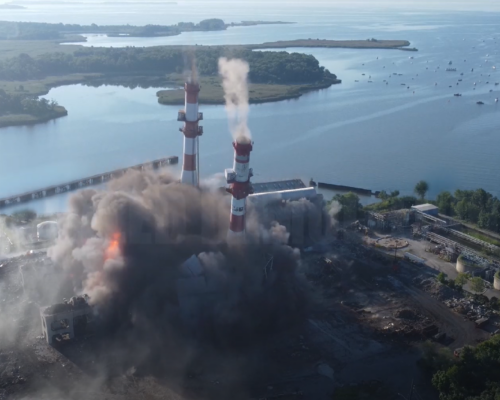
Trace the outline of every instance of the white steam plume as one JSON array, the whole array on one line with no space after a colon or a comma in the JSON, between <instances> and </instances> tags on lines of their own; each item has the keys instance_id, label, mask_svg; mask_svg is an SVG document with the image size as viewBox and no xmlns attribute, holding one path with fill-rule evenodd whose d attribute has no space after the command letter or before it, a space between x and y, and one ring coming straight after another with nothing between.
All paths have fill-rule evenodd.
<instances>
[{"instance_id":1,"label":"white steam plume","mask_svg":"<svg viewBox=\"0 0 500 400\"><path fill-rule=\"evenodd\" d=\"M239 142L248 142L251 138L251 134L248 125L249 101L248 83L247 79L249 71L249 67L248 63L240 59L228 59L223 57L219 59L219 73L222 78L222 84L225 95L226 109L229 121L230 129L234 139Z\"/></svg>"},{"instance_id":2,"label":"white steam plume","mask_svg":"<svg viewBox=\"0 0 500 400\"><path fill-rule=\"evenodd\" d=\"M331 226L335 226L338 222L337 217L340 212L342 208L342 205L337 201L332 201L330 205L328 210L328 214L330 217L330 222Z\"/></svg>"}]
</instances>

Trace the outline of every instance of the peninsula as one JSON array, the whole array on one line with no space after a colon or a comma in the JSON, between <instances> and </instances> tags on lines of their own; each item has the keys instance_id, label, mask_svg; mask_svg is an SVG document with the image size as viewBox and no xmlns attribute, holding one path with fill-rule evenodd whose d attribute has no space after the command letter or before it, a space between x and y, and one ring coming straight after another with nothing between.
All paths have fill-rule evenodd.
<instances>
[{"instance_id":1,"label":"peninsula","mask_svg":"<svg viewBox=\"0 0 500 400\"><path fill-rule=\"evenodd\" d=\"M112 84L130 87L181 88L185 78L182 73L187 68L185 54L193 55L196 60L196 65L204 90L200 99L202 103L215 104L223 104L223 94L218 73L218 61L220 57L239 58L246 60L250 66L250 102L258 103L296 98L309 91L328 87L341 82L336 75L321 66L315 56L298 53L255 51L245 46L165 46L142 48L129 47L123 48L97 48L77 46L74 51L65 53L59 52L44 53L34 56L22 53L14 57L0 59L0 89L13 96L31 98L45 94L53 87L74 83L81 83L94 86ZM162 104L182 104L184 100L184 90L170 90L158 92L158 101Z\"/></svg>"},{"instance_id":2,"label":"peninsula","mask_svg":"<svg viewBox=\"0 0 500 400\"><path fill-rule=\"evenodd\" d=\"M111 48L85 47L75 44L60 46L61 31L66 35L78 35L79 30L90 28L77 25L21 23L16 40L7 40L13 23L0 22L0 55L0 99L2 106L0 117L0 127L41 122L67 115L67 111L56 103L37 98L47 94L51 88L71 84L83 84L92 86L109 85L119 85L132 88L172 88L156 92L159 104L180 105L184 103L184 93L181 88L184 81L183 71L192 67L186 64L186 54L194 57L203 89L199 99L202 104L224 104L223 92L218 74L218 61L220 57L239 58L246 60L250 67L249 101L255 104L296 98L310 91L326 88L342 82L335 74L324 68L314 56L295 52L281 51L264 51L270 49L297 47L335 47L400 49L407 48L410 42L402 40L383 41L374 39L354 41L317 40L312 39L274 42L252 45L206 46L172 46ZM226 29L229 25L220 20L206 20L190 27L194 29ZM240 26L281 22L243 21ZM121 32L122 27L105 27L107 32ZM148 28L151 35L160 34L157 28ZM137 27L128 27L131 33ZM60 27L54 32L54 26Z\"/></svg>"},{"instance_id":3,"label":"peninsula","mask_svg":"<svg viewBox=\"0 0 500 400\"><path fill-rule=\"evenodd\" d=\"M380 40L373 38L369 39L363 40L345 40L339 41L335 40L315 39L303 39L284 41L269 42L261 44L248 46L254 49L292 48L302 47L325 48L343 48L366 49L397 49L409 51L417 51L417 48L408 48L411 42L404 40Z\"/></svg>"},{"instance_id":4,"label":"peninsula","mask_svg":"<svg viewBox=\"0 0 500 400\"><path fill-rule=\"evenodd\" d=\"M335 75L331 74L325 73L322 79L315 82L293 83L286 84L260 83L249 83L249 103L254 104L286 100L297 98L310 91L327 88L334 84L341 83L341 80L337 79ZM199 96L199 103L217 105L225 104L224 93L219 77L205 77L203 76L199 78L200 84L203 88ZM180 87L184 81L184 76L173 74L168 76L168 84L180 88L175 90L162 90L157 92L158 102L165 105L180 105L184 104L184 89Z\"/></svg>"},{"instance_id":5,"label":"peninsula","mask_svg":"<svg viewBox=\"0 0 500 400\"><path fill-rule=\"evenodd\" d=\"M0 89L0 127L19 125L28 125L36 123L43 122L58 118L67 115L67 111L64 107L60 106L54 101L49 101L45 99L39 99L31 96L27 96L22 93L23 89L22 85L17 88L19 93L15 94L10 94Z\"/></svg>"}]
</instances>

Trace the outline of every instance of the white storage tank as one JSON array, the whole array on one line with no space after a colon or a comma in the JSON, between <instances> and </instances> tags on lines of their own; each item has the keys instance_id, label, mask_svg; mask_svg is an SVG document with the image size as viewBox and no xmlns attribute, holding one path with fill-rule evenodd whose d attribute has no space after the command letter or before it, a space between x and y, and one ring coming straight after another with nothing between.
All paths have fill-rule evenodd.
<instances>
[{"instance_id":1,"label":"white storage tank","mask_svg":"<svg viewBox=\"0 0 500 400\"><path fill-rule=\"evenodd\" d=\"M37 237L39 241L48 241L55 240L58 236L58 223L54 221L46 221L37 225Z\"/></svg>"},{"instance_id":2,"label":"white storage tank","mask_svg":"<svg viewBox=\"0 0 500 400\"><path fill-rule=\"evenodd\" d=\"M494 289L499 290L500 290L500 271L497 271L494 276Z\"/></svg>"},{"instance_id":3,"label":"white storage tank","mask_svg":"<svg viewBox=\"0 0 500 400\"><path fill-rule=\"evenodd\" d=\"M474 276L482 270L482 267L476 263L471 259L463 255L461 255L457 258L456 267L457 272L462 273L469 273Z\"/></svg>"}]
</instances>

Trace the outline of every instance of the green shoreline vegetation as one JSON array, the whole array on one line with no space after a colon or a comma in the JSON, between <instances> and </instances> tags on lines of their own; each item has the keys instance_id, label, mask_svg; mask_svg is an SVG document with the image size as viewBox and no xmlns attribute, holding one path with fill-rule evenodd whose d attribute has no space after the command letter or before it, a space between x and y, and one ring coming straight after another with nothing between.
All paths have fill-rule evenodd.
<instances>
[{"instance_id":1,"label":"green shoreline vegetation","mask_svg":"<svg viewBox=\"0 0 500 400\"><path fill-rule=\"evenodd\" d=\"M0 89L17 96L33 96L45 94L53 87L73 83L81 83L94 86L106 84L116 84L129 87L177 87L180 89L160 92L158 100L161 104L184 104L184 92L181 88L185 78L184 73L187 68L185 57L194 57L203 89L200 99L204 104L222 104L223 94L218 75L218 61L220 57L239 58L246 60L250 66L250 102L257 103L297 98L307 91L325 88L340 82L336 76L320 65L315 57L299 53L254 51L244 46L192 46L188 48L179 46L162 46L143 48L104 48L78 47L72 52L59 52L43 53L32 57L24 52L14 57L0 59ZM10 119L18 125L25 117L16 119L11 115ZM46 121L46 116L34 116L42 121ZM36 122L30 118L29 123ZM2 126L8 125L6 120ZM17 90L22 85L22 91Z\"/></svg>"},{"instance_id":2,"label":"green shoreline vegetation","mask_svg":"<svg viewBox=\"0 0 500 400\"><path fill-rule=\"evenodd\" d=\"M479 228L493 233L500 237L500 199L481 188L474 190L462 190L458 189L452 194L447 191L442 192L438 194L435 201L411 196L405 196L399 197L399 190L389 194L382 192L379 196L382 202L369 205L365 207L366 210L380 212L389 211L404 208L409 208L413 205L427 203L435 204L439 209L440 214L452 217L466 224L470 224L471 228ZM473 236L485 241L495 244L500 243L500 239L490 238L475 232Z\"/></svg>"},{"instance_id":3,"label":"green shoreline vegetation","mask_svg":"<svg viewBox=\"0 0 500 400\"><path fill-rule=\"evenodd\" d=\"M183 84L186 78L186 71L192 67L188 59L195 59L201 85L200 104L224 104L223 92L218 74L218 61L220 57L245 59L249 64L249 99L251 103L270 102L297 98L310 91L327 88L334 84L342 83L337 76L321 66L314 56L298 53L265 51L266 48L308 47L397 48L409 46L409 42L400 40L382 41L371 39L360 41L302 40L268 43L256 45L208 46L172 46L112 48L84 47L77 45L59 45L70 37L77 41L83 38L77 34L87 30L89 26L53 24L0 22L0 89L7 95L25 102L41 101L36 97L48 93L51 88L71 84L81 84L96 86L111 84L134 88L175 88L157 91L158 103L168 105L182 105L184 101ZM93 29L107 34L128 31L128 35L154 36L183 29L192 30L216 30L225 29L229 26L246 26L259 24L284 23L280 22L246 21L239 24L226 24L221 20L204 20L195 26L178 24L168 32L159 31L162 26L136 27L132 26L102 27L92 25ZM50 102L35 112L35 108L24 108L20 106L3 110L0 116L0 127L37 123L67 115L65 108ZM12 30L17 26L17 36L12 40Z\"/></svg>"},{"instance_id":4,"label":"green shoreline vegetation","mask_svg":"<svg viewBox=\"0 0 500 400\"><path fill-rule=\"evenodd\" d=\"M282 84L263 84L249 83L249 104L256 104L286 100L297 98L310 91L322 89L330 87L333 83L340 83L338 79L337 82L331 82L327 81L310 84L299 85L295 84L286 85ZM202 89L199 95L199 104L221 105L225 103L224 94L221 84L220 79L212 77L201 77L199 82ZM183 88L173 90L162 90L157 92L158 102L164 105L183 105L185 100L185 96ZM180 86L184 81L182 76L169 75L170 82L174 83Z\"/></svg>"},{"instance_id":5,"label":"green shoreline vegetation","mask_svg":"<svg viewBox=\"0 0 500 400\"><path fill-rule=\"evenodd\" d=\"M221 19L214 18L203 20L196 24L192 23L181 22L175 25L147 25L143 26L123 25L101 25L93 24L89 25L40 23L36 22L20 22L0 21L0 40L61 40L70 42L73 41L86 41L84 37L77 35L86 34L104 34L111 37L163 37L179 35L184 32L201 31L221 31L231 27L276 24L291 24L294 22L270 21L243 21L239 23L226 23Z\"/></svg>"},{"instance_id":6,"label":"green shoreline vegetation","mask_svg":"<svg viewBox=\"0 0 500 400\"><path fill-rule=\"evenodd\" d=\"M22 93L24 89L21 84L17 89L20 93L16 94L9 94L0 88L0 127L16 125L24 125L47 121L67 115L67 111L64 107L60 106L54 101L49 101L45 99L40 99L26 96Z\"/></svg>"},{"instance_id":7,"label":"green shoreline vegetation","mask_svg":"<svg viewBox=\"0 0 500 400\"><path fill-rule=\"evenodd\" d=\"M366 212L375 212L382 213L402 209L408 209L415 205L430 203L438 206L440 214L451 217L460 222L462 226L456 229L464 233L486 242L500 247L500 199L483 189L469 190L456 190L453 195L449 191L444 191L438 194L435 200L424 199L429 185L422 185L425 181L420 181L415 188L415 193L420 197L410 196L400 196L400 192L396 190L390 193L383 191L379 193L380 202L362 207L358 196L353 193L339 194L334 197L332 201L338 201L343 207L338 221L359 219L364 217ZM486 254L500 257L500 254L490 253Z\"/></svg>"},{"instance_id":8,"label":"green shoreline vegetation","mask_svg":"<svg viewBox=\"0 0 500 400\"><path fill-rule=\"evenodd\" d=\"M232 49L232 57L245 59L250 65L249 81L249 97L250 103L259 103L296 98L309 91L325 88L341 82L336 76L320 65L317 59L312 56L298 53L276 52L254 52L247 49ZM224 104L224 94L214 60L209 60L201 74L200 83L202 87L199 99L201 104ZM167 105L180 105L184 103L184 92L181 88L177 90L162 90L157 93L159 103ZM180 87L185 79L179 75L171 75L170 79ZM221 53L216 55L217 59L225 54ZM198 65L201 61L196 55Z\"/></svg>"}]
</instances>

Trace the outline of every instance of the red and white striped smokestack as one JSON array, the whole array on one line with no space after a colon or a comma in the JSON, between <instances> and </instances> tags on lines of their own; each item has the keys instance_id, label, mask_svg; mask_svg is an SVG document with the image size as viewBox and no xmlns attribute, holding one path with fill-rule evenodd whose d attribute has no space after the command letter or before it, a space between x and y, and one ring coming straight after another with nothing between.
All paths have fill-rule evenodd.
<instances>
[{"instance_id":1,"label":"red and white striped smokestack","mask_svg":"<svg viewBox=\"0 0 500 400\"><path fill-rule=\"evenodd\" d=\"M236 141L232 143L235 150L234 168L225 170L227 183L231 186L226 190L232 194L231 208L230 225L228 233L228 239L239 238L244 238L245 234L246 199L252 192L252 187L249 179L253 176L253 171L249 167L250 153L253 149L253 145L250 141L246 142Z\"/></svg>"},{"instance_id":2,"label":"red and white striped smokestack","mask_svg":"<svg viewBox=\"0 0 500 400\"><path fill-rule=\"evenodd\" d=\"M184 121L184 127L179 130L184 133L184 146L183 165L181 179L181 183L197 187L199 182L197 166L198 162L198 137L203 134L203 127L199 126L198 122L203 119L203 114L198 112L198 96L200 89L198 82L185 82L185 109L180 111L178 115L178 121Z\"/></svg>"}]
</instances>

